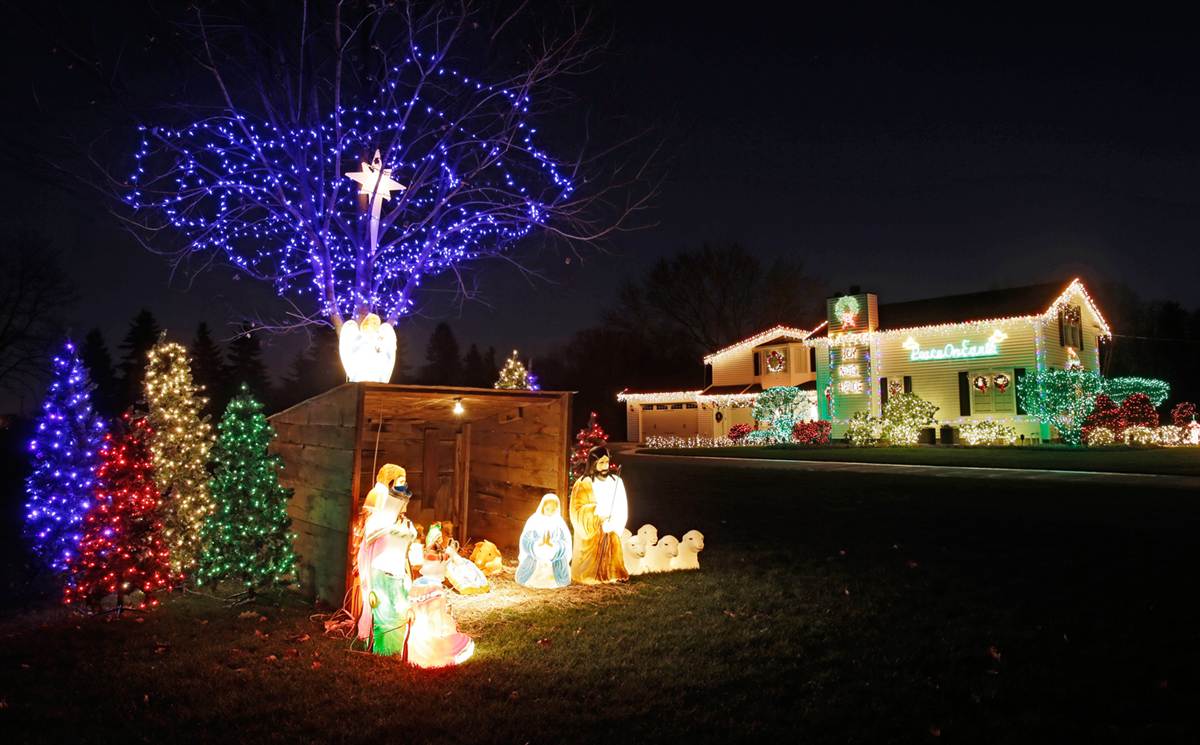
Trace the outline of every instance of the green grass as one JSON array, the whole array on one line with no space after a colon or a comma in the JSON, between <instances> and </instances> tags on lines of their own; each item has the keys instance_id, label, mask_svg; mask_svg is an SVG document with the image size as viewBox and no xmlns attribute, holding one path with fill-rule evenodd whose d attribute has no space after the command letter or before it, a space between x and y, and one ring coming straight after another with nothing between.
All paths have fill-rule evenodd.
<instances>
[{"instance_id":1,"label":"green grass","mask_svg":"<svg viewBox=\"0 0 1200 745\"><path fill-rule=\"evenodd\" d=\"M644 449L639 452L658 454L769 459L877 463L916 465L990 467L999 468L1066 470L1200 476L1200 448L1178 448L1144 449L1118 448L1076 449L1060 446L1014 447L959 447L925 446L905 448L859 448L834 445L810 447L801 446L668 449Z\"/></svg>"},{"instance_id":2,"label":"green grass","mask_svg":"<svg viewBox=\"0 0 1200 745\"><path fill-rule=\"evenodd\" d=\"M635 527L646 520L677 536L694 527L707 534L701 571L635 578L628 590L581 592L574 604L539 602L464 615L463 628L477 638L477 656L458 669L424 672L349 650L346 640L323 635L313 609L287 593L256 605L266 620L246 619L206 598L176 597L142 619L76 618L60 608L24 610L0 623L0 729L17 741L339 741L470 743L645 742L867 743L888 742L1195 742L1200 691L1200 634L1193 572L1200 563L1200 511L1193 491L1101 485L1087 490L1050 483L746 469L702 462L629 458L624 467Z\"/></svg>"}]
</instances>

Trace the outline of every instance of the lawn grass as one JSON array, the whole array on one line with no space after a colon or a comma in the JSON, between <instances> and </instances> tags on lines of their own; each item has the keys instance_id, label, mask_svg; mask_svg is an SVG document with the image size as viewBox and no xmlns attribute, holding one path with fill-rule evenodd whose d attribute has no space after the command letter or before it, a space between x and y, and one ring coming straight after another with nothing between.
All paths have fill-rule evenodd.
<instances>
[{"instance_id":1,"label":"lawn grass","mask_svg":"<svg viewBox=\"0 0 1200 745\"><path fill-rule=\"evenodd\" d=\"M654 454L787 460L799 460L922 465L1064 470L1200 476L1200 448L1160 448L1148 449L1114 448L1076 449L1063 446L1046 445L1030 447L958 447L930 446L886 448L860 448L832 445L828 446L752 446L716 448L643 449L638 452Z\"/></svg>"},{"instance_id":2,"label":"lawn grass","mask_svg":"<svg viewBox=\"0 0 1200 745\"><path fill-rule=\"evenodd\" d=\"M24 610L0 622L0 728L18 741L181 741L652 742L1134 742L1195 741L1200 693L1200 648L1193 574L1200 561L1200 510L1191 491L1100 486L1086 489L1034 482L736 469L720 464L631 458L624 464L634 527L646 520L677 536L694 527L707 534L700 571L640 577L624 588L571 588L565 596L538 594L519 606L460 598L460 626L478 640L476 656L457 670L421 671L352 651L343 638L325 636L315 610L287 592L260 600L251 619L206 598L178 595L142 618L78 618L59 608Z\"/></svg>"}]
</instances>

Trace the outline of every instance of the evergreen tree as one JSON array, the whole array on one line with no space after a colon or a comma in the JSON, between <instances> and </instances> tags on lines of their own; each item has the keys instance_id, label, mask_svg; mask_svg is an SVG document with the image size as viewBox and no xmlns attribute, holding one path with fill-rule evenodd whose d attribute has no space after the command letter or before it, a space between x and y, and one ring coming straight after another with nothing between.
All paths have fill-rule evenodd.
<instances>
[{"instance_id":1,"label":"evergreen tree","mask_svg":"<svg viewBox=\"0 0 1200 745\"><path fill-rule=\"evenodd\" d=\"M161 500L155 481L148 441L152 433L144 418L133 418L128 412L123 417L125 431L118 437L108 434L102 447L94 503L85 520L85 530L78 555L69 563L70 579L64 595L66 603L83 602L96 607L105 596L117 594L118 607L123 607L127 596L137 591L144 593L139 608L158 604L152 593L170 586L174 580L168 564L169 552L162 537Z\"/></svg>"},{"instance_id":2,"label":"evergreen tree","mask_svg":"<svg viewBox=\"0 0 1200 745\"><path fill-rule=\"evenodd\" d=\"M472 387L487 387L489 383L495 379L493 372L486 369L483 357L476 344L471 344L463 359L463 384Z\"/></svg>"},{"instance_id":3,"label":"evergreen tree","mask_svg":"<svg viewBox=\"0 0 1200 745\"><path fill-rule=\"evenodd\" d=\"M118 403L121 410L128 409L138 402L142 394L144 371L150 349L157 343L161 334L161 330L153 314L147 309L143 308L133 319L125 338L120 347L123 357L120 365L122 376L122 388L121 399Z\"/></svg>"},{"instance_id":4,"label":"evergreen tree","mask_svg":"<svg viewBox=\"0 0 1200 745\"><path fill-rule=\"evenodd\" d=\"M495 347L489 346L483 357L483 366L486 373L482 387L487 387L487 381L496 381L499 371L499 367L496 360Z\"/></svg>"},{"instance_id":5,"label":"evergreen tree","mask_svg":"<svg viewBox=\"0 0 1200 745\"><path fill-rule=\"evenodd\" d=\"M83 531L84 517L92 506L95 476L105 428L103 420L93 411L88 373L72 343L68 340L62 352L53 359L53 374L29 450L32 460L32 471L25 481L27 500L25 508L26 529L35 553L50 570L57 573L64 572L70 559L76 555Z\"/></svg>"},{"instance_id":6,"label":"evergreen tree","mask_svg":"<svg viewBox=\"0 0 1200 745\"><path fill-rule=\"evenodd\" d=\"M191 356L193 379L207 397L202 413L211 417L221 410L232 394L229 382L229 372L223 351L213 338L206 322L199 322L189 350Z\"/></svg>"},{"instance_id":7,"label":"evergreen tree","mask_svg":"<svg viewBox=\"0 0 1200 745\"><path fill-rule=\"evenodd\" d=\"M270 399L271 387L269 376L262 358L261 346L258 338L249 327L243 327L241 331L229 346L230 377L236 386L246 385L254 395L266 400Z\"/></svg>"},{"instance_id":8,"label":"evergreen tree","mask_svg":"<svg viewBox=\"0 0 1200 745\"><path fill-rule=\"evenodd\" d=\"M411 376L411 366L409 362L409 354L408 343L405 335L401 333L397 329L396 338L396 350L395 363L390 381L389 382L395 384L403 383L409 380Z\"/></svg>"},{"instance_id":9,"label":"evergreen tree","mask_svg":"<svg viewBox=\"0 0 1200 745\"><path fill-rule=\"evenodd\" d=\"M529 375L525 367L518 359L518 351L514 350L506 362L493 386L495 389L528 390L532 388Z\"/></svg>"},{"instance_id":10,"label":"evergreen tree","mask_svg":"<svg viewBox=\"0 0 1200 745\"><path fill-rule=\"evenodd\" d=\"M96 386L93 395L93 401L96 411L106 417L114 417L118 410L118 403L122 397L120 383L117 378L112 358L102 333L99 328L93 328L87 335L80 350L80 357Z\"/></svg>"},{"instance_id":11,"label":"evergreen tree","mask_svg":"<svg viewBox=\"0 0 1200 745\"><path fill-rule=\"evenodd\" d=\"M263 407L243 385L240 394L231 400L218 426L219 436L211 455L214 467L211 489L217 509L206 521L203 528L204 549L197 574L200 583L214 584L226 580L238 581L252 595L256 589L282 581L293 574L295 561L287 505L293 491L280 485L278 473L282 465L280 458L267 452L275 433L263 413Z\"/></svg>"},{"instance_id":12,"label":"evergreen tree","mask_svg":"<svg viewBox=\"0 0 1200 745\"><path fill-rule=\"evenodd\" d=\"M208 485L207 460L212 441L211 424L201 411L207 402L193 382L186 350L180 343L166 342L165 338L151 350L145 376L145 396L148 406L147 420L153 432L150 442L157 484L164 500L163 536L170 552L171 571L176 574L190 572L195 565L200 551L200 539L202 523L214 508Z\"/></svg>"},{"instance_id":13,"label":"evergreen tree","mask_svg":"<svg viewBox=\"0 0 1200 745\"><path fill-rule=\"evenodd\" d=\"M443 322L437 325L431 335L426 348L426 364L422 373L422 382L427 385L460 385L462 376L459 348L458 343L449 325Z\"/></svg>"},{"instance_id":14,"label":"evergreen tree","mask_svg":"<svg viewBox=\"0 0 1200 745\"><path fill-rule=\"evenodd\" d=\"M342 384L346 382L346 375L341 365L336 362L339 358L338 339L337 332L330 327L323 326L313 331L308 344L293 357L278 403L281 408L286 408Z\"/></svg>"}]
</instances>

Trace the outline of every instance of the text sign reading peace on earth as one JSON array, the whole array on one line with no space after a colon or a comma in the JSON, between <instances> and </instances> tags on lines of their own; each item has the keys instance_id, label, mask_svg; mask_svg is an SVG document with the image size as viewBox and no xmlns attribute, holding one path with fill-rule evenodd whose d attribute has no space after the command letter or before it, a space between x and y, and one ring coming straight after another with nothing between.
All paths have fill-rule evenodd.
<instances>
[{"instance_id":1,"label":"text sign reading peace on earth","mask_svg":"<svg viewBox=\"0 0 1200 745\"><path fill-rule=\"evenodd\" d=\"M1007 338L1007 334L997 328L988 339L981 344L972 343L969 339L963 339L960 344L948 343L941 347L922 349L919 343L912 336L908 337L902 345L903 349L910 350L910 361L923 361L953 359L962 359L995 356L1000 354L999 344Z\"/></svg>"}]
</instances>

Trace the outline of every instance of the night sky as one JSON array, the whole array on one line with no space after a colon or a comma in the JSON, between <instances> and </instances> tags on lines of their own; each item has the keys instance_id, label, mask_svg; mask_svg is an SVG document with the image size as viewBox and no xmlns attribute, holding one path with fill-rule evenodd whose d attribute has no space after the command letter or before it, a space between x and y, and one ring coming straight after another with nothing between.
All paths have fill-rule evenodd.
<instances>
[{"instance_id":1,"label":"night sky","mask_svg":"<svg viewBox=\"0 0 1200 745\"><path fill-rule=\"evenodd\" d=\"M1124 280L1146 299L1174 299L1195 308L1199 228L1200 116L1193 40L1070 19L922 18L820 18L809 14L703 13L698 4L624 4L597 7L595 32L612 40L591 77L570 83L601 139L607 122L642 130L664 143L657 164L665 179L647 229L620 237L582 262L527 249L533 263L555 282L531 287L513 271L496 267L485 276L489 306L472 305L450 320L461 341L540 353L593 322L621 285L660 258L707 241L737 241L765 259L791 254L835 290L855 283L891 302L1083 275L1094 280ZM115 348L133 314L144 305L186 342L202 318L220 330L242 314L279 309L269 289L218 270L189 283L121 233L100 195L83 186L65 190L44 160L64 158L63 131L88 142L103 125L88 111L95 80L56 45L59 38L88 36L97 47L137 46L138 20L97 4L6 13L3 161L6 227L30 226L48 235L63 253L82 296L76 312L78 335L98 324ZM268 340L269 362L281 374L300 339ZM401 330L418 359L434 319L417 319ZM570 141L572 133L559 123L555 138ZM778 319L804 325L814 319Z\"/></svg>"}]
</instances>

